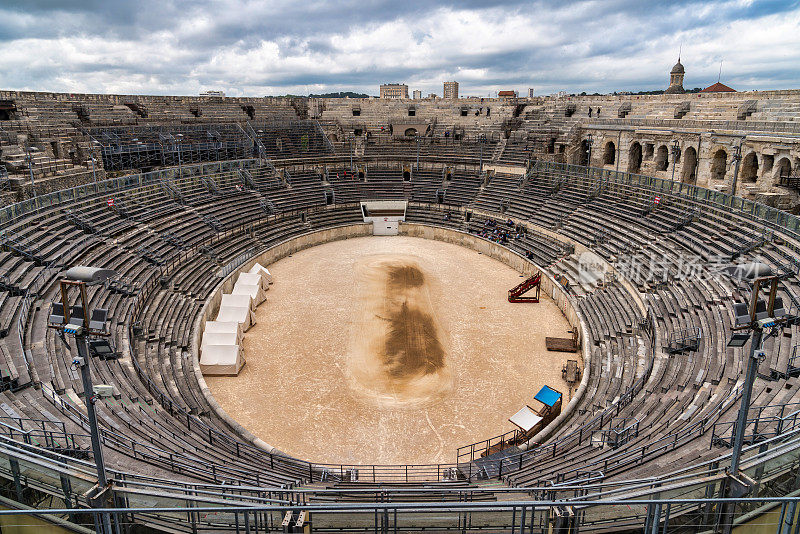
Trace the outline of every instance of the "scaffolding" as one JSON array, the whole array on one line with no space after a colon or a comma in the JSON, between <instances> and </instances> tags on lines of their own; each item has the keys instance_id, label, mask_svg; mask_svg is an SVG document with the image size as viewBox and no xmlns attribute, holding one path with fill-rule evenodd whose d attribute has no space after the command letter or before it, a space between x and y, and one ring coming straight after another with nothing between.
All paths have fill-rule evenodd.
<instances>
[{"instance_id":1,"label":"scaffolding","mask_svg":"<svg viewBox=\"0 0 800 534\"><path fill-rule=\"evenodd\" d=\"M251 158L254 153L254 142L238 124L211 123L211 124L131 126L93 128L86 131L99 149L104 168L108 171L118 171L170 166L178 166L203 162Z\"/></svg>"},{"instance_id":2,"label":"scaffolding","mask_svg":"<svg viewBox=\"0 0 800 534\"><path fill-rule=\"evenodd\" d=\"M298 120L294 121L279 121L248 124L248 132L254 136L260 150L261 156L270 159L284 159L317 156L334 155L334 149L318 122L314 120Z\"/></svg>"}]
</instances>

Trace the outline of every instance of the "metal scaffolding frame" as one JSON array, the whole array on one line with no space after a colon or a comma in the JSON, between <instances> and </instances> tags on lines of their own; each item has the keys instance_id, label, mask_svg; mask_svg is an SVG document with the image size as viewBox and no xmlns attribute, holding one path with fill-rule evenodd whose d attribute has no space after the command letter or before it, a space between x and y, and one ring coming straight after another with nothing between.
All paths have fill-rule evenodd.
<instances>
[{"instance_id":1,"label":"metal scaffolding frame","mask_svg":"<svg viewBox=\"0 0 800 534\"><path fill-rule=\"evenodd\" d=\"M254 142L245 132L239 124L210 123L208 124L132 126L93 128L86 131L98 148L102 159L104 168L108 171L118 171L159 167L178 166L203 162L250 158L254 155Z\"/></svg>"}]
</instances>

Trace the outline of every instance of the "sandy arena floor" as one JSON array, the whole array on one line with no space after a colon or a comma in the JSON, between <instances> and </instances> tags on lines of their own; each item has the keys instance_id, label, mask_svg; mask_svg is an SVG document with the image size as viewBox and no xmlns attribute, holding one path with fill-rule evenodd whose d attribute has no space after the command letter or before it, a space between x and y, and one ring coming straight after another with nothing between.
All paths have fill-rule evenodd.
<instances>
[{"instance_id":1,"label":"sandy arena floor","mask_svg":"<svg viewBox=\"0 0 800 534\"><path fill-rule=\"evenodd\" d=\"M226 412L264 441L294 456L322 463L435 463L455 461L456 448L513 429L507 419L525 404L539 407L533 396L544 383L566 394L567 386L560 376L563 362L578 355L546 352L544 336L568 336L569 324L549 297L537 304L508 304L506 291L523 280L520 275L505 264L463 247L431 240L397 236L354 238L309 248L269 266L276 280L256 313L257 322L244 337L246 364L238 377L205 377L209 387Z\"/></svg>"}]
</instances>

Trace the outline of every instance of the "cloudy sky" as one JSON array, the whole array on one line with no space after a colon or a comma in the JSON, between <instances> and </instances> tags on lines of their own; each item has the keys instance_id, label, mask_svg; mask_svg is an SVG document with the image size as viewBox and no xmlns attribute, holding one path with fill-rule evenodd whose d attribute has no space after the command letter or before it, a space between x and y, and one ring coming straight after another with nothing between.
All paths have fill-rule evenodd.
<instances>
[{"instance_id":1,"label":"cloudy sky","mask_svg":"<svg viewBox=\"0 0 800 534\"><path fill-rule=\"evenodd\" d=\"M704 87L716 81L722 60L722 81L739 90L800 88L800 0L645 1L625 0L532 2L502 1L347 0L328 2L309 0L266 1L228 0L190 2L181 0L1 0L0 5L0 89L147 94L196 94L202 90L219 89L230 95L260 96L349 90L377 94L380 82L406 82L410 88L442 94L442 80L459 80L462 95L493 95L497 90L535 88L537 94L663 89L681 46L687 88Z\"/></svg>"}]
</instances>

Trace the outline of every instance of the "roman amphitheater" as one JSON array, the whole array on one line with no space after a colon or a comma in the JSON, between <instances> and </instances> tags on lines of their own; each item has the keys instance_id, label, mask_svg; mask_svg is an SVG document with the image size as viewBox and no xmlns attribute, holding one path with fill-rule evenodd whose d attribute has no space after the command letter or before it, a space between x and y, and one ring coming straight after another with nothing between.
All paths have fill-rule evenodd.
<instances>
[{"instance_id":1,"label":"roman amphitheater","mask_svg":"<svg viewBox=\"0 0 800 534\"><path fill-rule=\"evenodd\" d=\"M184 97L44 93L1 91L0 96L0 381L0 504L22 515L0 515L0 527L20 517L45 532L101 532L773 532L796 523L800 457L800 218L800 91L723 92L453 100Z\"/></svg>"}]
</instances>

